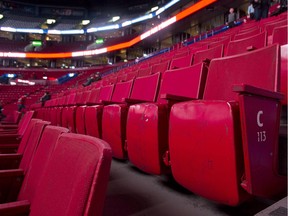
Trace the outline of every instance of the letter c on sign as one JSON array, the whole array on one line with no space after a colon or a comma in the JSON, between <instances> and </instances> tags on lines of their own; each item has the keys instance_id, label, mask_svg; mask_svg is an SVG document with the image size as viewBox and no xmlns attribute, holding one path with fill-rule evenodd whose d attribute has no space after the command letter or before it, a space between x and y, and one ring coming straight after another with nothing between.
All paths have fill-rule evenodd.
<instances>
[{"instance_id":1,"label":"letter c on sign","mask_svg":"<svg viewBox=\"0 0 288 216\"><path fill-rule=\"evenodd\" d=\"M260 118L260 117L263 113L263 112L261 109L257 114L257 123L259 127L263 127L263 123L261 123Z\"/></svg>"}]
</instances>

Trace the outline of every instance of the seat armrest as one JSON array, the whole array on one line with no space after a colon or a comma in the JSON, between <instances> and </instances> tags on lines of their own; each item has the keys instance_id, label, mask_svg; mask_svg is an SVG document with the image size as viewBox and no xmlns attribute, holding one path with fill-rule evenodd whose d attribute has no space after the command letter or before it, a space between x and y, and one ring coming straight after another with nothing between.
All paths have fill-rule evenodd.
<instances>
[{"instance_id":1,"label":"seat armrest","mask_svg":"<svg viewBox=\"0 0 288 216\"><path fill-rule=\"evenodd\" d=\"M282 93L276 92L271 91L264 89L249 85L243 84L237 84L233 85L233 91L242 94L249 94L256 95L264 97L271 98L279 100L281 100L285 97L284 96Z\"/></svg>"},{"instance_id":2,"label":"seat armrest","mask_svg":"<svg viewBox=\"0 0 288 216\"><path fill-rule=\"evenodd\" d=\"M19 216L24 215L22 216L27 215L25 216L29 215L30 209L30 205L29 201L25 200L21 201L12 202L8 203L0 204L0 215Z\"/></svg>"}]
</instances>

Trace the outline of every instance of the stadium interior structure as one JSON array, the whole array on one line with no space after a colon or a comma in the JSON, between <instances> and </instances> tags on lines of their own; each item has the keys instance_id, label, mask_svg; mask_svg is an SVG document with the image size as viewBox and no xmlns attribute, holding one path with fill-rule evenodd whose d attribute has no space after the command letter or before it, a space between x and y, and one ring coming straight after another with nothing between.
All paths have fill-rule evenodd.
<instances>
[{"instance_id":1,"label":"stadium interior structure","mask_svg":"<svg viewBox=\"0 0 288 216\"><path fill-rule=\"evenodd\" d=\"M0 103L1 109L0 138L0 215L103 215L108 216L149 215L188 215L287 215L287 63L288 59L287 26L287 1L273 1L267 18L256 21L247 16L248 1L209 0L109 1L71 1L5 0L0 2ZM230 7L235 8L237 20L232 23L226 23ZM48 91L52 98L41 103L42 96ZM98 80L88 80L98 75Z\"/></svg>"}]
</instances>

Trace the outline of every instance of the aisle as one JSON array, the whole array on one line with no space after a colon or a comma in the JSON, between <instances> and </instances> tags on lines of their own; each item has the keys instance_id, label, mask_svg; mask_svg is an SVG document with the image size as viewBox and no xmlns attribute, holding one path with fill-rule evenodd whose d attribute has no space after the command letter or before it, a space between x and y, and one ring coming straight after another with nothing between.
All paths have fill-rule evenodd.
<instances>
[{"instance_id":1,"label":"aisle","mask_svg":"<svg viewBox=\"0 0 288 216\"><path fill-rule=\"evenodd\" d=\"M186 216L206 216L213 215L225 216L230 215L241 216L245 215L246 216L253 215L274 203L271 201L254 199L238 207L234 208L221 205L212 202L194 194L181 187L170 178L166 176L154 176L145 174L134 167L128 162L113 160L112 163L110 180L108 185L107 194L103 215L104 216Z\"/></svg>"}]
</instances>

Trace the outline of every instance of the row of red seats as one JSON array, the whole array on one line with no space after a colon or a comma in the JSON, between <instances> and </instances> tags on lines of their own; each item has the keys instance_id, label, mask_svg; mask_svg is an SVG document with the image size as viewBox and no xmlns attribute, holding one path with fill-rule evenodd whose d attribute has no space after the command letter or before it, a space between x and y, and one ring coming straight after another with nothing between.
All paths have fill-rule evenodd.
<instances>
[{"instance_id":1,"label":"row of red seats","mask_svg":"<svg viewBox=\"0 0 288 216\"><path fill-rule=\"evenodd\" d=\"M138 77L134 80L108 85L84 92L78 98L83 100L77 104L77 93L68 95L66 104L58 103L58 107L44 108L38 111L38 117L49 120L54 123L68 128L72 131L102 138L110 144L114 157L124 159L128 157L131 162L140 169L150 174L162 174L171 171L176 181L190 190L204 197L229 205L238 205L251 195L266 197L271 197L285 191L286 178L278 174L276 161L278 157L277 147L282 96L279 92L279 77L280 49L279 45L273 45L246 53L211 60L209 67L207 63L201 63L188 67L155 73L151 75ZM259 171L262 177L257 179ZM271 188L270 184L278 186ZM267 58L271 61L262 61Z\"/></svg>"},{"instance_id":2,"label":"row of red seats","mask_svg":"<svg viewBox=\"0 0 288 216\"><path fill-rule=\"evenodd\" d=\"M285 192L287 177L279 175L278 152L278 137L280 121L281 103L287 107L287 96L285 80L288 71L283 66L287 65L287 45L282 46L280 51L280 45L266 46L267 33L259 33L258 35L236 41L228 42L238 47L226 57L222 57L225 44L212 46L207 50L199 50L193 53L194 60L198 58L200 63L191 65L193 61L186 65L179 62L179 68L172 62L179 58L184 58L175 53L166 55L118 72L117 76L111 75L105 80L95 83L92 88L84 88L65 97L55 99L46 104L45 108L38 110L38 117L50 120L54 124L66 127L73 131L101 138L110 144L114 157L121 159L128 159L137 167L147 173L155 174L172 173L177 182L197 194L227 205L238 205L252 195L270 198ZM137 68L133 75L128 80L124 73L132 73ZM286 95L285 101L279 92L280 91ZM232 50L231 46L226 50ZM282 80L280 86L280 76Z\"/></svg>"},{"instance_id":3,"label":"row of red seats","mask_svg":"<svg viewBox=\"0 0 288 216\"><path fill-rule=\"evenodd\" d=\"M111 159L111 149L108 144L99 139L83 135L70 133L68 129L62 127L52 126L49 122L38 119L32 119L33 111L29 111L24 116L17 127L19 132L14 134L9 128L0 126L1 129L0 134L1 139L0 144L0 215L76 215L101 215L103 207L107 185L109 178ZM19 142L14 144L6 143L8 137L18 136L21 130L25 130Z\"/></svg>"}]
</instances>

